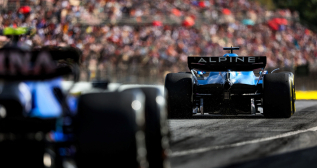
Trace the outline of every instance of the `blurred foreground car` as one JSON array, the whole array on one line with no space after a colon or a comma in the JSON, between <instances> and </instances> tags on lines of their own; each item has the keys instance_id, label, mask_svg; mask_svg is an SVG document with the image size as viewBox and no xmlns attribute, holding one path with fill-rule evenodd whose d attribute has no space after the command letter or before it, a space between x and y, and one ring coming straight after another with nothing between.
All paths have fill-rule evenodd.
<instances>
[{"instance_id":1,"label":"blurred foreground car","mask_svg":"<svg viewBox=\"0 0 317 168\"><path fill-rule=\"evenodd\" d=\"M0 78L2 78L0 98L0 150L1 163L7 167L69 167L73 166L78 167L169 167L167 155L168 149L168 129L166 119L165 99L162 88L147 86L121 86L111 90L107 89L108 83L99 81L85 84L91 87L79 96L72 96L70 92L77 82L79 74L79 67L81 52L75 48L47 47L32 50L18 42L21 36L32 34L33 29L25 28L6 28L1 32L12 40L0 49ZM62 75L74 75L74 80L66 90L63 86Z\"/></svg>"},{"instance_id":2,"label":"blurred foreground car","mask_svg":"<svg viewBox=\"0 0 317 168\"><path fill-rule=\"evenodd\" d=\"M168 91L168 113L171 118L188 118L197 113L205 113L226 115L249 114L261 113L257 108L262 107L264 116L271 118L289 118L295 111L295 97L294 75L290 72L273 73L274 71L268 74L264 69L266 65L266 56L240 56L231 51L240 49L237 47L223 48L232 52L219 57L188 57L188 66L191 72L175 73L168 73L165 80L165 86ZM259 70L259 76L256 77L253 70Z\"/></svg>"}]
</instances>

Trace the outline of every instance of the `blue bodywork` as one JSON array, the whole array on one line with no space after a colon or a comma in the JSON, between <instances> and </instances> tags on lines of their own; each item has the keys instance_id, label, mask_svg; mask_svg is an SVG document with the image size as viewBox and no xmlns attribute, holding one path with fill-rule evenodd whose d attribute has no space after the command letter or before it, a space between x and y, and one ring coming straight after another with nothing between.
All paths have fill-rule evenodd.
<instances>
[{"instance_id":1,"label":"blue bodywork","mask_svg":"<svg viewBox=\"0 0 317 168\"><path fill-rule=\"evenodd\" d=\"M25 86L23 90L20 89L21 94L20 95L20 100L26 100L31 101L25 104L31 104L31 108L26 111L28 117L44 119L55 118L57 119L56 126L56 130L49 132L50 141L61 142L72 140L73 136L72 134L65 134L63 131L63 126L65 123L63 115L63 108L60 101L58 96L56 94L56 89L60 89L62 92L62 78L59 77L54 79L42 81L30 81L22 82L22 85ZM75 114L77 110L77 98L72 96L68 96L70 97L66 97L67 104L72 114ZM31 99L26 98L31 96Z\"/></svg>"},{"instance_id":2,"label":"blue bodywork","mask_svg":"<svg viewBox=\"0 0 317 168\"><path fill-rule=\"evenodd\" d=\"M30 117L43 118L41 119L50 118L56 118L61 116L63 112L62 110L63 110L58 98L54 92L54 88L57 88L62 90L61 84L62 82L62 78L57 78L53 79L44 81L29 81L25 82L29 91L29 92L32 96L31 102L32 106L29 112L27 112ZM67 97L67 102L71 112L76 113L77 101L75 97ZM24 91L23 97L27 96L26 91Z\"/></svg>"},{"instance_id":3,"label":"blue bodywork","mask_svg":"<svg viewBox=\"0 0 317 168\"><path fill-rule=\"evenodd\" d=\"M255 76L253 71L240 71L242 72L236 71L230 71L230 80L232 83L233 84L239 84L254 85L260 84L263 82L260 79L258 83L258 77ZM199 85L214 84L225 84L226 74L228 72L213 72L213 71L209 73L209 76L204 78L204 80L198 80ZM224 57L238 57L238 55L234 53L228 53L224 54ZM199 76L207 72L205 72L199 71Z\"/></svg>"},{"instance_id":4,"label":"blue bodywork","mask_svg":"<svg viewBox=\"0 0 317 168\"><path fill-rule=\"evenodd\" d=\"M69 70L71 69L75 83L76 73L73 68L79 63L80 53L76 48L71 49L67 48L65 50L59 47L53 46L44 47L44 51L50 54L38 54L43 50L36 47L33 51L30 45L26 45L19 40L22 35L31 35L34 29L22 28L14 29L9 27L4 30L0 30L0 34L12 36L10 42L5 44L1 49L2 53L3 51L6 58L13 57L14 59L8 59L2 68L14 65L14 70L20 71L20 73L1 74L3 79L0 83L0 92L1 103L0 107L5 109L10 116L3 120L4 123L11 123L12 122L18 124L14 127L27 127L21 130L28 132L29 131L33 132L35 127L42 131L45 130L44 134L49 133L45 139L49 138L51 142L73 141L73 133L69 131L72 129L64 129L72 125L72 117L77 113L77 98L65 94L62 88L62 77L58 77L66 74L70 74ZM45 71L38 73L36 69L36 63L42 67L46 65L56 65L52 61L57 61L56 66L49 67ZM65 69L66 64L57 62L64 59L72 60L75 66L71 66L69 69ZM25 70L24 67L15 66L24 63L29 69ZM28 59L23 58L27 52ZM37 62L39 57L42 58L40 62ZM40 55L32 55L33 52ZM24 133L20 138L24 139ZM42 64L42 61L47 63L49 64ZM56 68L52 72L52 67ZM9 62L15 59L15 62ZM21 110L21 113L15 109ZM13 115L9 114L13 111ZM24 120L20 119L24 116ZM52 129L54 125L56 129ZM71 55L68 55L70 50ZM18 58L21 58L22 63ZM49 56L52 54L51 59Z\"/></svg>"}]
</instances>

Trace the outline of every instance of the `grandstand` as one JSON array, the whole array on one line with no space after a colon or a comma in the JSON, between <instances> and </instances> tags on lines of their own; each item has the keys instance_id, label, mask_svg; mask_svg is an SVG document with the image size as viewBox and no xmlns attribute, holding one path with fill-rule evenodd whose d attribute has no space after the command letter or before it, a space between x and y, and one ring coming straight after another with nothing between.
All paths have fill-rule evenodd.
<instances>
[{"instance_id":1,"label":"grandstand","mask_svg":"<svg viewBox=\"0 0 317 168\"><path fill-rule=\"evenodd\" d=\"M309 71L314 71L317 63L317 35L300 24L298 14L289 10L282 10L270 11L255 1L241 0L230 0L226 1L208 0L203 1L193 0L160 0L156 1L142 0L85 0L81 1L75 0L2 0L0 3L3 7L0 22L1 27L6 26L32 26L37 27L39 33L32 39L34 45L68 45L75 46L83 50L83 70L88 73L83 74L83 79L95 78L97 74L97 69L101 70L100 77L110 76L116 81L149 83L163 81L163 76L168 72L187 71L186 60L188 55L223 55L222 46L237 46L241 48L238 55L265 55L269 58L267 68L272 69L279 67L293 70L297 67L309 67ZM23 6L30 6L31 12L24 15L18 10Z\"/></svg>"}]
</instances>

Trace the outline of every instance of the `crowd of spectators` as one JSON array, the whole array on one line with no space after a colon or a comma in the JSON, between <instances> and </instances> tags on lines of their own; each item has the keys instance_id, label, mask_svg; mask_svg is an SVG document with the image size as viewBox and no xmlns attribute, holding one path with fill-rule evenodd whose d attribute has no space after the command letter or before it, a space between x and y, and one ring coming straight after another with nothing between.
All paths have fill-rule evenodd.
<instances>
[{"instance_id":1,"label":"crowd of spectators","mask_svg":"<svg viewBox=\"0 0 317 168\"><path fill-rule=\"evenodd\" d=\"M14 2L16 10L3 9L0 18L0 27L13 26L31 26L37 28L37 34L32 39L32 44L37 46L46 45L69 45L79 47L83 52L83 67L92 71L97 70L97 61L100 69L119 68L129 71L131 67L137 67L147 71L147 67L154 68L155 72L176 71L187 70L187 55L201 55L220 56L224 54L222 47L235 46L241 49L235 52L242 56L261 55L267 56L267 67L291 67L308 64L315 65L317 61L317 35L299 23L297 13L289 10L282 10L270 11L255 1L241 0L143 0L48 0L44 1L34 0L24 0L30 11L20 10L23 4L18 1ZM286 18L285 23L268 24L275 18Z\"/></svg>"}]
</instances>

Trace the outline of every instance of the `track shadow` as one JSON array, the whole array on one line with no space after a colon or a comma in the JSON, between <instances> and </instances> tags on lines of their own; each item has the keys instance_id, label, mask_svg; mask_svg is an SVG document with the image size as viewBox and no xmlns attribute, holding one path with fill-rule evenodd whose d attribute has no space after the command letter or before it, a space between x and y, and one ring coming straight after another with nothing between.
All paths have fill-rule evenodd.
<instances>
[{"instance_id":1,"label":"track shadow","mask_svg":"<svg viewBox=\"0 0 317 168\"><path fill-rule=\"evenodd\" d=\"M208 114L204 115L196 114L197 115L193 115L193 117L189 118L184 118L186 119L190 119L188 120L193 119L265 119L265 118L262 114L252 115L212 115ZM184 120L182 119L172 119L175 120Z\"/></svg>"},{"instance_id":2,"label":"track shadow","mask_svg":"<svg viewBox=\"0 0 317 168\"><path fill-rule=\"evenodd\" d=\"M310 167L316 167L317 163L317 147L311 147L313 148L309 148L296 151L288 153L276 155L259 159L248 161L246 162L233 164L225 167L223 168L255 168L253 167L260 168L289 168Z\"/></svg>"},{"instance_id":3,"label":"track shadow","mask_svg":"<svg viewBox=\"0 0 317 168\"><path fill-rule=\"evenodd\" d=\"M266 118L264 116L260 114L254 115L205 115L201 116L203 115L196 115L198 114L195 115L191 118L189 119L262 119Z\"/></svg>"}]
</instances>

